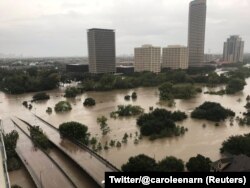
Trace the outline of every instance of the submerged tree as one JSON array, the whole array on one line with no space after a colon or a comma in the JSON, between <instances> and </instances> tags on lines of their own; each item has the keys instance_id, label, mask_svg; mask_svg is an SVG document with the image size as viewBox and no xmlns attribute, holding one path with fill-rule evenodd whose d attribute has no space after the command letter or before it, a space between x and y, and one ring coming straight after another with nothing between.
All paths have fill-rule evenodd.
<instances>
[{"instance_id":1,"label":"submerged tree","mask_svg":"<svg viewBox=\"0 0 250 188\"><path fill-rule=\"evenodd\" d=\"M97 119L97 123L101 124L100 125L100 128L102 132L102 135L105 135L110 132L110 129L107 123L107 118L104 116L99 117Z\"/></svg>"}]
</instances>

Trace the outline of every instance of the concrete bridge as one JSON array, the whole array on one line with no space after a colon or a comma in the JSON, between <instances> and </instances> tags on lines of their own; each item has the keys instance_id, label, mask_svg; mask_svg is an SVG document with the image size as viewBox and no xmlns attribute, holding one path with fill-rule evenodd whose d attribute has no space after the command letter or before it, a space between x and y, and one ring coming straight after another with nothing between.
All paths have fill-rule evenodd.
<instances>
[{"instance_id":1,"label":"concrete bridge","mask_svg":"<svg viewBox=\"0 0 250 188\"><path fill-rule=\"evenodd\" d=\"M31 115L31 117L27 117L17 118L18 123L22 123L21 122L29 126L34 122L36 122L35 124L43 129L44 132L48 137L51 142L66 155L69 157L85 171L98 185L102 187L104 186L102 182L104 180L105 176L105 172L111 172L120 171L116 167L103 158L86 146L77 142L74 140L70 140L66 138L62 139L57 128L56 129L53 125L39 117Z\"/></svg>"},{"instance_id":2,"label":"concrete bridge","mask_svg":"<svg viewBox=\"0 0 250 188\"><path fill-rule=\"evenodd\" d=\"M6 154L5 147L3 139L3 134L2 121L0 118L0 187L3 188L10 188L10 184L7 168L7 158Z\"/></svg>"},{"instance_id":3,"label":"concrete bridge","mask_svg":"<svg viewBox=\"0 0 250 188\"><path fill-rule=\"evenodd\" d=\"M19 138L17 144L16 151L19 157L31 176L37 188L43 188L47 187L52 188L64 187L75 188L77 187L68 176L53 159L50 158L47 153L37 148L34 148L33 144L29 137L28 130L21 127L16 121L12 121L17 128L16 129L19 134Z\"/></svg>"}]
</instances>

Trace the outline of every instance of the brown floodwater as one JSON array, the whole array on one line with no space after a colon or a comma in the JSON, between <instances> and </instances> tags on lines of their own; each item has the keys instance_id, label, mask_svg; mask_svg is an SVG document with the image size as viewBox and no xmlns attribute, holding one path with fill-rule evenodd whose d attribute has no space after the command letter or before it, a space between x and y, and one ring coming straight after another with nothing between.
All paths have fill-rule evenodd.
<instances>
[{"instance_id":1,"label":"brown floodwater","mask_svg":"<svg viewBox=\"0 0 250 188\"><path fill-rule=\"evenodd\" d=\"M250 92L250 79L247 79L247 85L243 91L233 95L215 96L217 95L198 94L196 98L188 100L176 100L175 107L170 108L165 104L159 102L159 93L157 87L109 91L107 92L87 92L78 96L74 99L65 99L63 96L63 90L66 88L62 88L48 92L51 97L48 101L33 103L33 108L31 112L35 113L54 125L58 127L60 123L71 121L77 121L87 125L92 136L96 136L103 144L107 141L114 140L121 141L125 133L132 134L132 138L129 138L127 144L122 144L122 148L112 148L106 151L101 151L100 154L105 158L118 167L127 161L129 157L143 153L155 158L156 160L160 160L167 156L175 156L186 161L191 157L201 154L211 158L213 160L218 160L221 156L219 150L223 141L232 135L242 134L250 132L250 127L243 127L238 125L235 120L231 127L229 120L220 123L220 126L216 127L214 122L203 120L188 119L178 124L188 128L188 131L183 136L159 139L151 141L144 137L138 144L134 144L135 132L139 132L136 122L136 117L111 119L109 116L110 112L116 110L118 104L128 104L139 105L145 109L145 113L149 111L149 107L165 108L169 110L178 110L185 111L189 116L193 109L201 104L205 101L209 101L218 102L225 107L234 110L237 116L241 116L247 110L243 107L246 103L246 97ZM18 95L7 95L0 92L0 114L3 119L15 116L24 117L29 111L22 106L22 101L32 99L33 93ZM54 107L57 102L63 100L68 100L72 105L72 111L65 113L58 113L46 114L47 107ZM96 123L96 118L103 115L108 116L108 123L111 131L107 136L102 136L99 125ZM84 107L82 103L86 97L93 97L96 101L96 106L92 107ZM138 98L134 101L125 101L124 96L133 92L137 92ZM203 92L210 89L203 86ZM213 89L220 89L221 86ZM202 124L206 124L205 128ZM32 120L34 124L37 123Z\"/></svg>"}]
</instances>

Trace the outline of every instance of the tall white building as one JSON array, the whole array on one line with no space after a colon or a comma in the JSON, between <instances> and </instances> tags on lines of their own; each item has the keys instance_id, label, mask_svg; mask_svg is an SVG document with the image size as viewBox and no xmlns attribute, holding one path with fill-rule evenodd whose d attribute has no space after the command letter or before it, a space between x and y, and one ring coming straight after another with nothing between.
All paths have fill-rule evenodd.
<instances>
[{"instance_id":1,"label":"tall white building","mask_svg":"<svg viewBox=\"0 0 250 188\"><path fill-rule=\"evenodd\" d=\"M159 47L155 47L151 45L142 45L144 46L140 47L134 49L135 63L135 72L139 72L148 71L156 73L159 73L161 70L161 48Z\"/></svg>"},{"instance_id":2,"label":"tall white building","mask_svg":"<svg viewBox=\"0 0 250 188\"><path fill-rule=\"evenodd\" d=\"M168 47L164 48L163 49L162 62L162 66L163 68L180 69L187 69L188 67L188 48L184 46L178 45L169 45Z\"/></svg>"},{"instance_id":3,"label":"tall white building","mask_svg":"<svg viewBox=\"0 0 250 188\"><path fill-rule=\"evenodd\" d=\"M189 53L188 58L189 56L189 66L192 67L202 66L204 62L204 52L205 38L206 18L206 0L193 0L195 1L190 2L189 8L189 12L188 33L188 45Z\"/></svg>"},{"instance_id":4,"label":"tall white building","mask_svg":"<svg viewBox=\"0 0 250 188\"><path fill-rule=\"evenodd\" d=\"M232 35L234 36L230 36L224 44L223 57L224 61L231 63L243 62L244 45L244 41L237 35Z\"/></svg>"}]
</instances>

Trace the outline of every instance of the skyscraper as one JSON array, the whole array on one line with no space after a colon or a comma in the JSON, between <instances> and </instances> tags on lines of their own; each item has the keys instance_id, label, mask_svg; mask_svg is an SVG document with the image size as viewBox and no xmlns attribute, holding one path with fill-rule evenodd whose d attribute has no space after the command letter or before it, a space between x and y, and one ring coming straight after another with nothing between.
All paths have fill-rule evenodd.
<instances>
[{"instance_id":1,"label":"skyscraper","mask_svg":"<svg viewBox=\"0 0 250 188\"><path fill-rule=\"evenodd\" d=\"M162 68L180 69L186 69L188 68L187 55L188 52L187 47L179 45L169 45L168 47L164 48L163 47L162 64Z\"/></svg>"},{"instance_id":2,"label":"skyscraper","mask_svg":"<svg viewBox=\"0 0 250 188\"><path fill-rule=\"evenodd\" d=\"M159 73L161 70L161 48L159 47L155 47L151 45L144 45L141 47L135 48L134 52L135 54L135 72L139 72L148 71L156 73Z\"/></svg>"},{"instance_id":3,"label":"skyscraper","mask_svg":"<svg viewBox=\"0 0 250 188\"><path fill-rule=\"evenodd\" d=\"M189 58L188 62L190 67L194 66L194 67L198 66L202 66L204 62L204 53L205 37L206 17L206 0L195 0L191 2L190 1L189 10L189 15L188 36L188 40Z\"/></svg>"},{"instance_id":4,"label":"skyscraper","mask_svg":"<svg viewBox=\"0 0 250 188\"><path fill-rule=\"evenodd\" d=\"M100 29L92 28L94 29L89 29L87 33L88 39L88 47L89 67L89 72L92 73L96 74L103 73L114 73L115 71L116 56L115 53L115 34L114 30L104 29Z\"/></svg>"},{"instance_id":5,"label":"skyscraper","mask_svg":"<svg viewBox=\"0 0 250 188\"><path fill-rule=\"evenodd\" d=\"M244 41L237 35L232 35L234 36L230 36L230 38L228 38L226 42L224 42L223 59L228 62L231 63L243 62L244 45Z\"/></svg>"}]
</instances>

